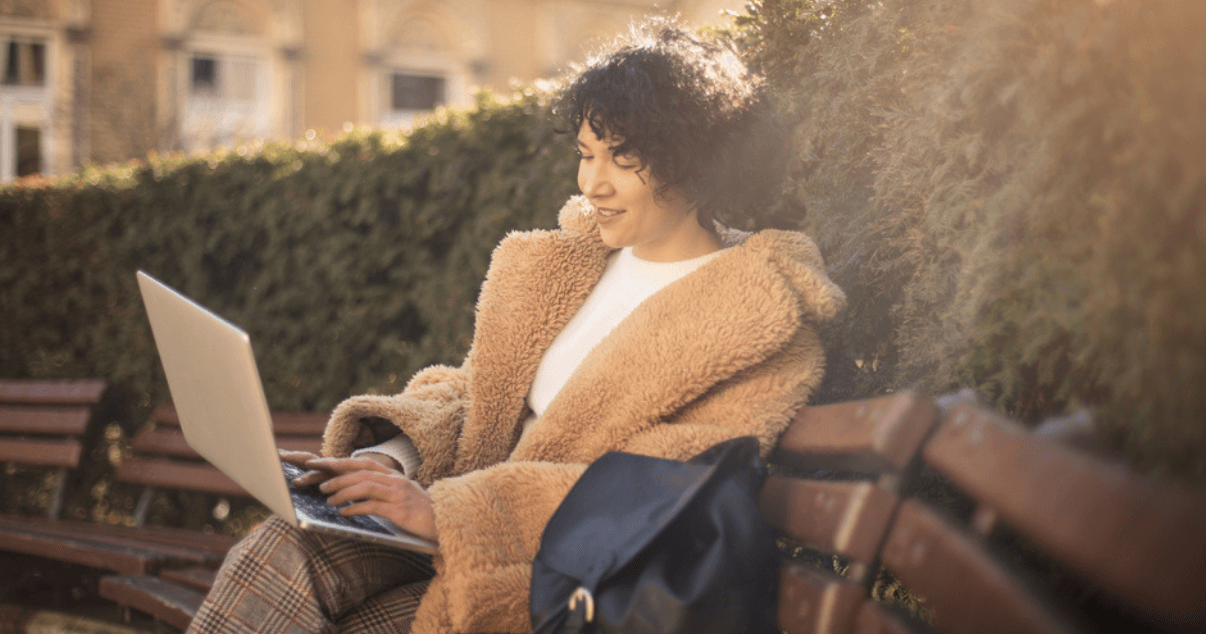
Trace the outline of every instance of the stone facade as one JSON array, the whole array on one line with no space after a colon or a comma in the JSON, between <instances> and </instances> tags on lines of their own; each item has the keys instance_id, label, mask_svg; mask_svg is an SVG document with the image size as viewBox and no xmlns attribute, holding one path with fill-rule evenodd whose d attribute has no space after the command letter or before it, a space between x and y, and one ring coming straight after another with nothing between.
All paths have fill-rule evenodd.
<instances>
[{"instance_id":1,"label":"stone facade","mask_svg":"<svg viewBox=\"0 0 1206 634\"><path fill-rule=\"evenodd\" d=\"M90 162L106 163L142 156L151 151L196 151L256 138L289 139L313 129L336 132L349 125L405 125L437 104L468 105L479 85L507 92L513 80L525 82L558 74L636 18L655 12L674 12L695 23L720 22L720 10L739 8L740 2L721 0L678 0L667 5L650 0L0 0L0 181L35 172L61 175Z\"/></svg>"}]
</instances>

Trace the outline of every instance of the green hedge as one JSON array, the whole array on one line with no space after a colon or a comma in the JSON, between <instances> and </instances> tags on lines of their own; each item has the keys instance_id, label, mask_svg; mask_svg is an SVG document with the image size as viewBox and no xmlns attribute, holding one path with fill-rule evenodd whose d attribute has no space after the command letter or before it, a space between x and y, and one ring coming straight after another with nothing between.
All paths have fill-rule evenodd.
<instances>
[{"instance_id":1,"label":"green hedge","mask_svg":"<svg viewBox=\"0 0 1206 634\"><path fill-rule=\"evenodd\" d=\"M787 193L809 210L800 225L817 239L851 306L824 334L830 346L830 378L821 399L851 398L911 387L935 393L968 384L1005 411L1031 422L1085 405L1095 410L1117 452L1135 465L1206 484L1206 284L1206 162L1199 156L1206 140L1206 4L1179 0L1015 0L760 0L731 32L769 77L797 145ZM573 190L574 155L548 122L546 94L533 90L505 104L486 96L475 110L449 113L406 136L359 130L332 142L274 145L200 158L162 157L49 182L26 181L0 190L0 315L0 374L12 377L104 376L120 385L144 408L167 398L132 274L143 267L252 331L272 408L325 409L352 392L396 390L419 366L460 360L469 343L473 302L492 247L510 229L553 225L555 210Z\"/></svg>"},{"instance_id":2,"label":"green hedge","mask_svg":"<svg viewBox=\"0 0 1206 634\"><path fill-rule=\"evenodd\" d=\"M755 61L769 73L798 145L789 191L810 210L802 226L817 239L851 303L841 322L829 330L832 374L850 397L915 386L933 393L968 384L1001 408L1030 422L1084 405L1093 409L1109 433L1111 448L1139 466L1206 484L1206 248L1206 41L1206 3L1177 0L1015 0L1004 3L994 0L762 0L751 5L735 34Z\"/></svg>"},{"instance_id":3,"label":"green hedge","mask_svg":"<svg viewBox=\"0 0 1206 634\"><path fill-rule=\"evenodd\" d=\"M484 92L473 110L444 112L409 134L356 130L334 140L253 146L202 157L167 156L82 173L56 181L25 181L0 189L0 315L0 375L11 377L104 377L118 385L142 412L169 398L133 274L142 268L250 331L272 409L324 410L353 393L397 390L417 369L434 362L459 364L470 343L475 298L493 246L510 230L554 226L556 211L575 189L576 158L567 139L553 131L545 92L529 89L503 102Z\"/></svg>"}]
</instances>

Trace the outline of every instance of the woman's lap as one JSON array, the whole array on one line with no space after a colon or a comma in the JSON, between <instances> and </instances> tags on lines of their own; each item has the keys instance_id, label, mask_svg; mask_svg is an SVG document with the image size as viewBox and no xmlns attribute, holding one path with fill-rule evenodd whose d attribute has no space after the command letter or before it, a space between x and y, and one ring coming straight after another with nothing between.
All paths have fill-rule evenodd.
<instances>
[{"instance_id":1,"label":"woman's lap","mask_svg":"<svg viewBox=\"0 0 1206 634\"><path fill-rule=\"evenodd\" d=\"M412 552L375 546L367 542L325 536L295 528L274 515L231 550L219 572L218 579L189 629L193 632L309 632L406 631L429 580L434 573L427 556Z\"/></svg>"},{"instance_id":2,"label":"woman's lap","mask_svg":"<svg viewBox=\"0 0 1206 634\"><path fill-rule=\"evenodd\" d=\"M339 632L348 634L357 633L388 633L407 634L430 580L426 580L405 584L373 595L342 616L336 625Z\"/></svg>"}]
</instances>

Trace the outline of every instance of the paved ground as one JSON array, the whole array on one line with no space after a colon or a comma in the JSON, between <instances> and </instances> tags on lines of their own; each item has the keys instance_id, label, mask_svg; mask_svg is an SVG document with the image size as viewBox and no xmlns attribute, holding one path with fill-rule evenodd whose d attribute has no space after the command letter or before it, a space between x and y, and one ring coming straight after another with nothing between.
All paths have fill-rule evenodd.
<instances>
[{"instance_id":1,"label":"paved ground","mask_svg":"<svg viewBox=\"0 0 1206 634\"><path fill-rule=\"evenodd\" d=\"M130 614L131 621L127 624L122 610L116 604L100 597L97 592L98 580L106 571L16 553L0 552L0 634L129 634L154 632L154 622L148 615L135 611Z\"/></svg>"},{"instance_id":2,"label":"paved ground","mask_svg":"<svg viewBox=\"0 0 1206 634\"><path fill-rule=\"evenodd\" d=\"M0 634L145 634L154 630L146 623L138 623L127 625L121 623L116 608L109 606L108 614L99 614L97 610L89 606L82 606L78 613L74 613L22 606L0 604Z\"/></svg>"}]
</instances>

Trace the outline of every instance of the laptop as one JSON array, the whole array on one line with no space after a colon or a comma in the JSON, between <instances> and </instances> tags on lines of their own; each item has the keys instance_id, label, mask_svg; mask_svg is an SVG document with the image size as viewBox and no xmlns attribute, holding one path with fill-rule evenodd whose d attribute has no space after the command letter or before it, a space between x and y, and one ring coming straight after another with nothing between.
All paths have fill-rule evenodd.
<instances>
[{"instance_id":1,"label":"laptop","mask_svg":"<svg viewBox=\"0 0 1206 634\"><path fill-rule=\"evenodd\" d=\"M288 484L301 470L280 460L273 432L273 426L248 334L200 305L141 271L136 275L172 397L186 441L196 451L285 521L301 528L424 553L435 553L436 543L404 531L383 518L373 516L341 517L315 485L299 489Z\"/></svg>"}]
</instances>

